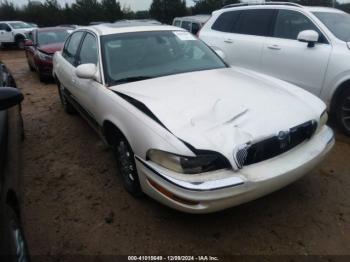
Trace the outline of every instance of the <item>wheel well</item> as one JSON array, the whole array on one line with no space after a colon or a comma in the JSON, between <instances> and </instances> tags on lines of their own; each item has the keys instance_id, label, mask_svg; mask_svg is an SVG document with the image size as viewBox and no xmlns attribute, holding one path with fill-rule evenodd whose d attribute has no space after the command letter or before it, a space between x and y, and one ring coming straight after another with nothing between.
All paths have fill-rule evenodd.
<instances>
[{"instance_id":1,"label":"wheel well","mask_svg":"<svg viewBox=\"0 0 350 262\"><path fill-rule=\"evenodd\" d=\"M103 135L105 136L106 140L109 145L112 145L114 136L115 137L124 139L127 141L126 137L125 136L121 130L115 125L111 122L109 121L105 121L103 124Z\"/></svg>"},{"instance_id":2,"label":"wheel well","mask_svg":"<svg viewBox=\"0 0 350 262\"><path fill-rule=\"evenodd\" d=\"M350 88L350 79L349 79L340 84L333 95L330 106L330 111L333 115L335 113L338 102L341 97L343 93L346 89Z\"/></svg>"},{"instance_id":3,"label":"wheel well","mask_svg":"<svg viewBox=\"0 0 350 262\"><path fill-rule=\"evenodd\" d=\"M15 37L15 41L17 42L18 41L26 39L25 38L23 35L19 34L18 33Z\"/></svg>"},{"instance_id":4,"label":"wheel well","mask_svg":"<svg viewBox=\"0 0 350 262\"><path fill-rule=\"evenodd\" d=\"M10 190L7 192L6 199L6 204L12 208L16 213L19 218L20 214L20 205L16 194L14 190Z\"/></svg>"}]
</instances>

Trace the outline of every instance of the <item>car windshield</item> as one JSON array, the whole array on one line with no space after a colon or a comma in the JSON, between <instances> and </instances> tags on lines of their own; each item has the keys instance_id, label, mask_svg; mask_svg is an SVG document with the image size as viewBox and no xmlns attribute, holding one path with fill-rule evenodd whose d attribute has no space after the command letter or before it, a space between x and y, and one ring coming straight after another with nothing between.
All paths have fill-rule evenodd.
<instances>
[{"instance_id":1,"label":"car windshield","mask_svg":"<svg viewBox=\"0 0 350 262\"><path fill-rule=\"evenodd\" d=\"M63 30L59 31L48 31L38 32L38 44L40 45L44 45L56 43L63 43L66 39L68 37L69 33L67 30Z\"/></svg>"},{"instance_id":2,"label":"car windshield","mask_svg":"<svg viewBox=\"0 0 350 262\"><path fill-rule=\"evenodd\" d=\"M314 15L325 24L326 27L339 39L346 42L350 41L350 15L345 13L331 12L313 12Z\"/></svg>"},{"instance_id":3,"label":"car windshield","mask_svg":"<svg viewBox=\"0 0 350 262\"><path fill-rule=\"evenodd\" d=\"M9 25L14 29L22 29L31 28L33 27L28 24L23 22L10 22Z\"/></svg>"},{"instance_id":4,"label":"car windshield","mask_svg":"<svg viewBox=\"0 0 350 262\"><path fill-rule=\"evenodd\" d=\"M168 75L176 74L195 71L215 69L226 67L226 64L209 48L202 42L189 33L182 31L155 31L151 32L143 32L129 33L101 36L101 42L106 81L109 85L136 81Z\"/></svg>"}]
</instances>

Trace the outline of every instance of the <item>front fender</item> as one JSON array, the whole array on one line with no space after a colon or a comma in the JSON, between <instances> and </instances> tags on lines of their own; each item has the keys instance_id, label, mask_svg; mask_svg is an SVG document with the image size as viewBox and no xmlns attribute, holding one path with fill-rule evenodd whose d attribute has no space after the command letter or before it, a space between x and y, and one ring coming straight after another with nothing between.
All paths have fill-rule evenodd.
<instances>
[{"instance_id":1,"label":"front fender","mask_svg":"<svg viewBox=\"0 0 350 262\"><path fill-rule=\"evenodd\" d=\"M125 100L119 95L108 89L103 92L107 92L103 96L103 103L99 103L101 106L101 113L102 117L99 124L102 126L108 121L117 127L123 134L129 143L136 155L145 158L147 152L150 148L154 148L173 153L190 156L195 156L195 154L180 140L165 128Z\"/></svg>"}]
</instances>

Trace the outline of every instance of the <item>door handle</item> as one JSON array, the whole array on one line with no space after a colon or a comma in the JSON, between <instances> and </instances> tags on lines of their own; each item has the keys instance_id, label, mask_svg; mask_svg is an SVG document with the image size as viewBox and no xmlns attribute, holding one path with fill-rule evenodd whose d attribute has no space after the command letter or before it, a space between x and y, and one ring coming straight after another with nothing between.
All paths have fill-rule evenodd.
<instances>
[{"instance_id":1,"label":"door handle","mask_svg":"<svg viewBox=\"0 0 350 262\"><path fill-rule=\"evenodd\" d=\"M277 45L271 45L267 47L270 49L273 50L281 50L281 47Z\"/></svg>"},{"instance_id":2,"label":"door handle","mask_svg":"<svg viewBox=\"0 0 350 262\"><path fill-rule=\"evenodd\" d=\"M231 39L227 39L225 40L224 41L224 42L230 44L234 43L235 42Z\"/></svg>"},{"instance_id":3,"label":"door handle","mask_svg":"<svg viewBox=\"0 0 350 262\"><path fill-rule=\"evenodd\" d=\"M72 79L72 83L75 84L76 83L76 79Z\"/></svg>"}]
</instances>

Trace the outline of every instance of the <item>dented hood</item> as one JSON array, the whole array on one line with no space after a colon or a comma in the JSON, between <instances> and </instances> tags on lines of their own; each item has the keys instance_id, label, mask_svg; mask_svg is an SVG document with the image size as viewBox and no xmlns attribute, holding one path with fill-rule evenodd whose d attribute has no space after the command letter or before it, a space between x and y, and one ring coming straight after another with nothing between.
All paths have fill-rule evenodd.
<instances>
[{"instance_id":1,"label":"dented hood","mask_svg":"<svg viewBox=\"0 0 350 262\"><path fill-rule=\"evenodd\" d=\"M233 150L236 146L276 134L281 130L285 130L313 119L317 120L325 108L324 104L317 98L303 90L287 83L261 74L238 68L226 68L224 69L210 70L173 75L115 86L110 89L131 97L143 103L164 125L174 135L198 149L218 151L228 158L232 159Z\"/></svg>"}]
</instances>

